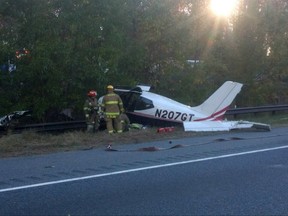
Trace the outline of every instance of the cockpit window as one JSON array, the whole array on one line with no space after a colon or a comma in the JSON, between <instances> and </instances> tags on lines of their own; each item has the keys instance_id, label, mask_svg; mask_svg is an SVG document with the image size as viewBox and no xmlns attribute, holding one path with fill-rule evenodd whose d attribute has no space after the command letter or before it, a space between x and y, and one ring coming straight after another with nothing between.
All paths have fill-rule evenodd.
<instances>
[{"instance_id":1,"label":"cockpit window","mask_svg":"<svg viewBox=\"0 0 288 216\"><path fill-rule=\"evenodd\" d=\"M154 106L152 101L148 99L141 96L141 92L135 91L126 92L122 92L118 91L119 92L116 92L121 98L123 102L124 108L127 112L132 112L135 110L143 110L153 108Z\"/></svg>"},{"instance_id":2,"label":"cockpit window","mask_svg":"<svg viewBox=\"0 0 288 216\"><path fill-rule=\"evenodd\" d=\"M140 96L136 102L135 106L135 110L143 110L153 108L154 106L152 101L146 98L144 98Z\"/></svg>"},{"instance_id":3,"label":"cockpit window","mask_svg":"<svg viewBox=\"0 0 288 216\"><path fill-rule=\"evenodd\" d=\"M125 110L128 111L133 112L135 109L136 102L137 102L140 96L140 94L139 93L131 92L126 93L128 92L120 94L119 94L123 102Z\"/></svg>"}]
</instances>

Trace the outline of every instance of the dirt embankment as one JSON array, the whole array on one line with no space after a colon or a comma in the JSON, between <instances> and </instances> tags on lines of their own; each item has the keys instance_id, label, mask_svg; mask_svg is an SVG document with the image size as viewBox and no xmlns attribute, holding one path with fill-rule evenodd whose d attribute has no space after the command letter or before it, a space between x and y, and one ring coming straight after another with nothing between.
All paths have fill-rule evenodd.
<instances>
[{"instance_id":1,"label":"dirt embankment","mask_svg":"<svg viewBox=\"0 0 288 216\"><path fill-rule=\"evenodd\" d=\"M199 133L189 132L184 132L182 127L176 127L170 132L158 132L158 128L150 128L139 130L132 130L119 134L108 134L107 131L102 131L95 133L88 133L81 131L70 132L56 135L48 134L42 134L31 132L24 132L20 134L14 134L6 135L0 138L0 157L12 157L24 155L47 154L47 153L68 151L77 150L85 150L95 148L106 148L109 144L114 146L121 144L135 144L152 141L165 140L194 136L199 135Z\"/></svg>"}]
</instances>

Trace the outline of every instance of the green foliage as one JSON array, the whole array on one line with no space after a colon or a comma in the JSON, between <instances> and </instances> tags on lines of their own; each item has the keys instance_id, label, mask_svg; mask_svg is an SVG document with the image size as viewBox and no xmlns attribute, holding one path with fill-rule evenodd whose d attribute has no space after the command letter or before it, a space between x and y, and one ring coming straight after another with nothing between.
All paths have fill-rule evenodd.
<instances>
[{"instance_id":1,"label":"green foliage","mask_svg":"<svg viewBox=\"0 0 288 216\"><path fill-rule=\"evenodd\" d=\"M96 89L99 95L104 95L106 85L134 85L138 83L146 83L154 86L156 91L184 103L191 105L197 105L226 80L232 80L244 83L245 87L235 102L240 106L262 105L274 103L287 103L288 77L288 17L286 0L277 1L269 0L260 1L248 0L239 0L239 9L230 19L215 17L208 9L210 0L104 0L1 0L0 8L0 115L21 109L32 109L39 120L46 121L50 112L59 112L65 108L73 108L75 113L81 113L87 90ZM15 52L24 48L28 49L30 53L20 58L15 58ZM4 70L2 66L14 62L17 67L16 71L10 72ZM188 60L200 60L200 64L192 65L186 64Z\"/></svg>"}]
</instances>

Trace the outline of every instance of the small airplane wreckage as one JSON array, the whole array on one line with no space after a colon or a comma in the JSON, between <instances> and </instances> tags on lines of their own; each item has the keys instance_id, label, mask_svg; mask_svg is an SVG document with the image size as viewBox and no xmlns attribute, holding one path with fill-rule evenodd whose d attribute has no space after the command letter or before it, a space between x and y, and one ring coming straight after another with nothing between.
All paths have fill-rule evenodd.
<instances>
[{"instance_id":1,"label":"small airplane wreckage","mask_svg":"<svg viewBox=\"0 0 288 216\"><path fill-rule=\"evenodd\" d=\"M122 98L125 110L131 122L136 122L145 125L159 125L172 126L182 124L184 128L184 131L193 131L197 132L206 131L227 131L239 129L247 129L251 128L269 131L271 130L270 125L260 123L245 121L231 121L223 120L225 112L226 112L233 101L242 88L243 84L231 81L227 81L219 88L207 99L200 105L195 107L191 107L178 102L166 97L150 92L150 86L143 86L139 85L133 89L119 88L114 89L117 94Z\"/></svg>"},{"instance_id":2,"label":"small airplane wreckage","mask_svg":"<svg viewBox=\"0 0 288 216\"><path fill-rule=\"evenodd\" d=\"M29 110L26 110L22 111L16 111L8 114L4 116L0 117L0 130L7 130L11 125L12 123L13 125L13 121L17 121L19 119L24 116L30 115L31 113L31 111Z\"/></svg>"}]
</instances>

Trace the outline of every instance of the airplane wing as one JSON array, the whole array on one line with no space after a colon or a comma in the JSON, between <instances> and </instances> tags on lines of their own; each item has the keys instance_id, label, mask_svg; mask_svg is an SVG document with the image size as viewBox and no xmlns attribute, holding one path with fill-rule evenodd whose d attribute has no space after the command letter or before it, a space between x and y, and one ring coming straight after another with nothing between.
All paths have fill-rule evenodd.
<instances>
[{"instance_id":1,"label":"airplane wing","mask_svg":"<svg viewBox=\"0 0 288 216\"><path fill-rule=\"evenodd\" d=\"M31 111L27 110L23 111L16 111L12 113L8 114L4 116L0 117L0 129L1 127L5 127L9 126L9 124L12 120L17 119L23 116L27 115L31 113Z\"/></svg>"},{"instance_id":2,"label":"airplane wing","mask_svg":"<svg viewBox=\"0 0 288 216\"><path fill-rule=\"evenodd\" d=\"M213 131L228 131L232 130L249 129L257 129L261 130L270 131L271 130L271 126L267 124L245 121L203 121L199 122L193 121L195 122L183 122L184 131L204 132Z\"/></svg>"}]
</instances>

